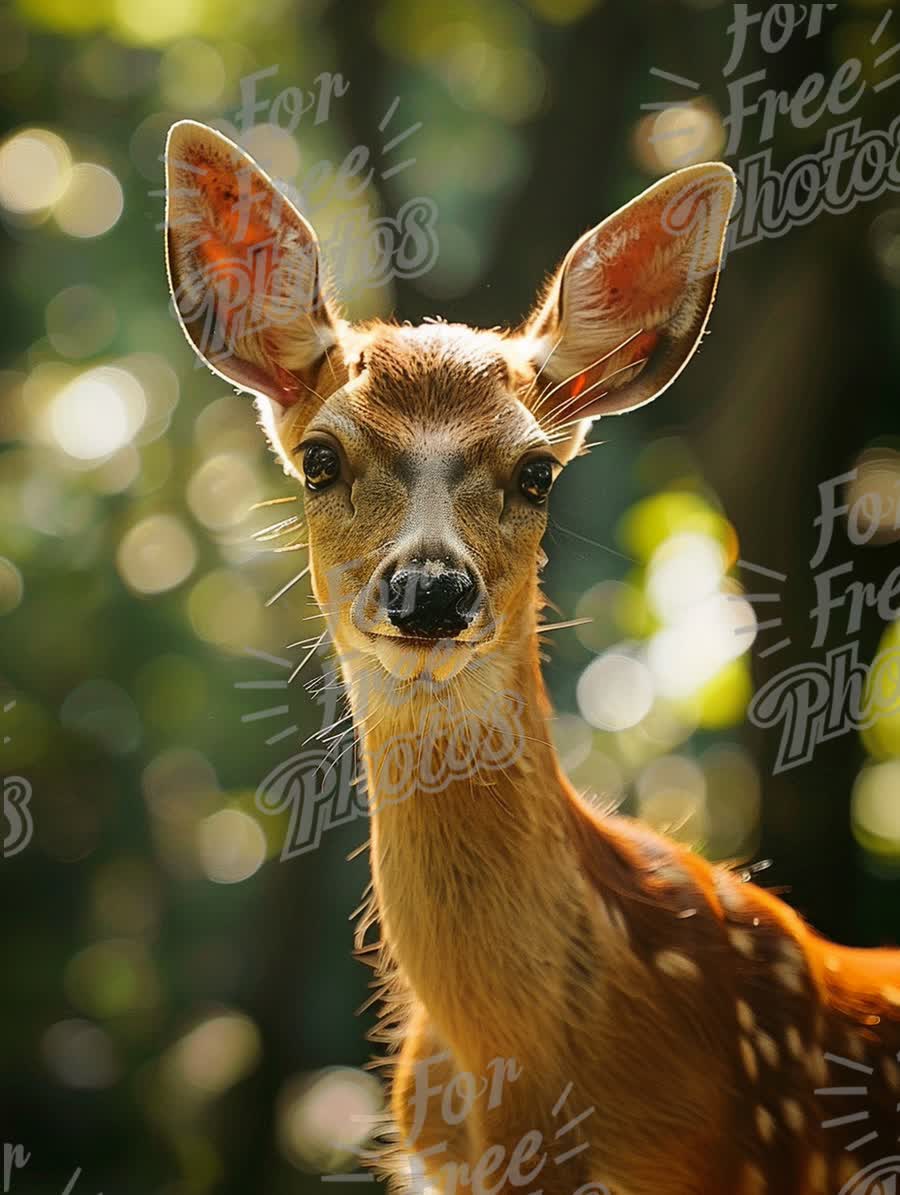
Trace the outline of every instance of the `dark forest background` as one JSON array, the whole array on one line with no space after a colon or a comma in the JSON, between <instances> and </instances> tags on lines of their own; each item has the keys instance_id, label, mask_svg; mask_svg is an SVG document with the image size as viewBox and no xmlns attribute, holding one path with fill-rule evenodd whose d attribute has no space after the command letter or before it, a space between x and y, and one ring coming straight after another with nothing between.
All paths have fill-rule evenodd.
<instances>
[{"instance_id":1,"label":"dark forest background","mask_svg":"<svg viewBox=\"0 0 900 1195\"><path fill-rule=\"evenodd\" d=\"M264 99L338 72L348 85L319 124L307 112L293 131L255 127L244 142L282 179L368 146L379 172L363 199L372 217L395 214L408 197L428 196L437 204L439 256L427 274L353 292L349 312L509 325L524 317L541 282L578 235L676 165L724 153L732 5L671 0L264 0L251 6L198 0L22 0L0 13L0 180L5 292L0 397L0 775L30 784L34 838L0 864L5 944L0 1029L0 1141L31 1153L11 1192L62 1192L78 1168L78 1193L316 1192L326 1174L356 1171L355 1142L381 1096L368 1071L368 970L352 958L352 915L367 881L363 817L327 831L317 848L279 862L288 819L260 813L253 796L262 779L322 725L324 705L302 686L328 666L315 657L290 690L282 684L314 622L305 582L265 605L301 566L251 536L292 507L249 508L293 491L265 449L248 402L196 365L168 308L162 253L162 148L169 123L189 115L235 134L241 78L277 65L257 86ZM747 719L751 693L782 671L855 641L862 662L898 640L897 624L869 605L855 631L835 609L825 644L811 647L819 485L855 469L849 496L866 502L868 543L852 543L840 518L822 569L851 562L850 580L881 587L899 562L900 200L885 187L880 195L736 250L728 260L707 339L688 370L659 402L597 431L604 444L567 471L554 494L545 586L562 619L593 615L592 624L555 633L547 670L559 716L558 742L578 784L722 857L773 861L760 880L780 890L818 929L843 942L875 946L900 939L900 713L818 745L809 763L776 772L779 733ZM765 86L793 94L816 71L830 81L844 61L858 56L867 87L848 116L826 114L804 129L781 114L769 141L751 114L732 164L768 148L776 170L822 147L829 129L858 116L863 129L888 129L897 112L896 57L876 61L900 36L883 3L843 3L826 13L820 34L797 30L778 53L767 52L754 25L737 75L766 70ZM591 723L609 652L629 654L645 670L668 620L658 601L660 571L673 559L721 562L722 594L775 592L777 601L753 607L764 626L742 653L680 625L674 655L713 662L688 693L667 656L651 709L619 731ZM641 105L680 102L676 115Z\"/></svg>"}]
</instances>

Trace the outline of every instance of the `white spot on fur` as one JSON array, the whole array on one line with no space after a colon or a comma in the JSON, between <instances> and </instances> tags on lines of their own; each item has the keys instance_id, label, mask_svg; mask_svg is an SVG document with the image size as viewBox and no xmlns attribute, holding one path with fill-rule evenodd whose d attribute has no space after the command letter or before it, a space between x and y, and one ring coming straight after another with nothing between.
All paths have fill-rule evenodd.
<instances>
[{"instance_id":1,"label":"white spot on fur","mask_svg":"<svg viewBox=\"0 0 900 1195\"><path fill-rule=\"evenodd\" d=\"M759 1032L756 1037L756 1044L759 1051L766 1063L773 1068L778 1066L780 1058L778 1047L773 1038L764 1032Z\"/></svg>"},{"instance_id":2,"label":"white spot on fur","mask_svg":"<svg viewBox=\"0 0 900 1195\"><path fill-rule=\"evenodd\" d=\"M609 905L609 912L610 920L617 930L627 939L629 935L628 927L622 909L616 905Z\"/></svg>"},{"instance_id":3,"label":"white spot on fur","mask_svg":"<svg viewBox=\"0 0 900 1195\"><path fill-rule=\"evenodd\" d=\"M900 1066L891 1058L885 1057L882 1062L882 1066L886 1082L895 1092L900 1090Z\"/></svg>"},{"instance_id":4,"label":"white spot on fur","mask_svg":"<svg viewBox=\"0 0 900 1195\"><path fill-rule=\"evenodd\" d=\"M655 962L658 969L671 978L697 980L700 976L700 971L696 964L686 955L680 952L672 950L664 950L657 953L655 957Z\"/></svg>"},{"instance_id":5,"label":"white spot on fur","mask_svg":"<svg viewBox=\"0 0 900 1195\"><path fill-rule=\"evenodd\" d=\"M715 880L717 896L724 910L731 913L739 913L743 907L743 896L740 885L736 882L731 872L720 870L716 874Z\"/></svg>"},{"instance_id":6,"label":"white spot on fur","mask_svg":"<svg viewBox=\"0 0 900 1195\"><path fill-rule=\"evenodd\" d=\"M754 1031L755 1027L755 1018L752 1010L745 1000L739 999L736 1006L737 1016L738 1021L741 1027L745 1032L750 1033Z\"/></svg>"},{"instance_id":7,"label":"white spot on fur","mask_svg":"<svg viewBox=\"0 0 900 1195\"><path fill-rule=\"evenodd\" d=\"M793 964L779 963L773 969L774 973L780 984L789 991L798 994L802 994L804 990L803 974Z\"/></svg>"},{"instance_id":8,"label":"white spot on fur","mask_svg":"<svg viewBox=\"0 0 900 1195\"><path fill-rule=\"evenodd\" d=\"M627 941L629 941L629 930L624 914L618 905L606 901L597 896L597 907L607 927L619 934Z\"/></svg>"},{"instance_id":9,"label":"white spot on fur","mask_svg":"<svg viewBox=\"0 0 900 1195\"><path fill-rule=\"evenodd\" d=\"M799 967L804 962L805 957L802 951L795 941L789 938L780 940L780 952L787 961Z\"/></svg>"},{"instance_id":10,"label":"white spot on fur","mask_svg":"<svg viewBox=\"0 0 900 1195\"><path fill-rule=\"evenodd\" d=\"M798 1134L803 1131L805 1120L804 1114L801 1106L796 1100L790 1099L784 1099L781 1104L784 1120L788 1128Z\"/></svg>"},{"instance_id":11,"label":"white spot on fur","mask_svg":"<svg viewBox=\"0 0 900 1195\"><path fill-rule=\"evenodd\" d=\"M741 1036L740 1043L740 1051L744 1067L750 1079L754 1081L758 1078L758 1064L755 1052L751 1043L747 1038Z\"/></svg>"},{"instance_id":12,"label":"white spot on fur","mask_svg":"<svg viewBox=\"0 0 900 1195\"><path fill-rule=\"evenodd\" d=\"M654 876L670 884L686 884L690 881L687 873L683 868L676 864L668 863L660 866L654 869Z\"/></svg>"},{"instance_id":13,"label":"white spot on fur","mask_svg":"<svg viewBox=\"0 0 900 1195\"><path fill-rule=\"evenodd\" d=\"M847 1035L847 1052L850 1057L856 1061L861 1062L865 1059L865 1048L862 1039L850 1031Z\"/></svg>"},{"instance_id":14,"label":"white spot on fur","mask_svg":"<svg viewBox=\"0 0 900 1195\"><path fill-rule=\"evenodd\" d=\"M757 1106L754 1113L756 1126L760 1137L765 1144L771 1144L774 1137L775 1125L774 1119L768 1111L761 1106Z\"/></svg>"},{"instance_id":15,"label":"white spot on fur","mask_svg":"<svg viewBox=\"0 0 900 1195\"><path fill-rule=\"evenodd\" d=\"M805 1051L803 1041L798 1029L794 1026L789 1026L786 1031L785 1038L787 1048L792 1057L799 1061L804 1061Z\"/></svg>"},{"instance_id":16,"label":"white spot on fur","mask_svg":"<svg viewBox=\"0 0 900 1195\"><path fill-rule=\"evenodd\" d=\"M729 931L729 939L733 947L747 957L752 957L754 953L754 946L752 936L748 931L737 929L733 929Z\"/></svg>"},{"instance_id":17,"label":"white spot on fur","mask_svg":"<svg viewBox=\"0 0 900 1195\"><path fill-rule=\"evenodd\" d=\"M810 1053L808 1061L808 1066L809 1072L817 1087L823 1087L827 1081L828 1075L828 1070L823 1051L817 1048Z\"/></svg>"}]
</instances>

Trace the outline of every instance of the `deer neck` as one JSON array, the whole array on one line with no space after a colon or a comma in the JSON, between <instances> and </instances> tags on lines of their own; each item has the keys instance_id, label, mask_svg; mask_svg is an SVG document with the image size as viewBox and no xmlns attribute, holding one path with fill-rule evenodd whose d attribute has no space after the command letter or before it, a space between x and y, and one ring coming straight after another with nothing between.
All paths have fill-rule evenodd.
<instances>
[{"instance_id":1,"label":"deer neck","mask_svg":"<svg viewBox=\"0 0 900 1195\"><path fill-rule=\"evenodd\" d=\"M566 947L559 926L570 923L577 872L566 833L568 790L550 741L548 703L540 672L535 621L536 589L520 603L519 626L504 627L503 646L446 685L413 689L411 698L388 707L370 692L364 699L359 679L349 676L355 716L363 748L372 814L371 861L383 935L395 961L443 1035L479 1066L477 1045L462 1046L474 1021L481 1023L477 1038L520 1057L539 1037L534 1028L545 999L548 1031L558 1032L558 1004L553 1017L551 974L564 970ZM496 1018L498 1008L506 1008L505 1022L484 1033L485 1018ZM509 1011L518 1001L522 1005L521 1036Z\"/></svg>"}]
</instances>

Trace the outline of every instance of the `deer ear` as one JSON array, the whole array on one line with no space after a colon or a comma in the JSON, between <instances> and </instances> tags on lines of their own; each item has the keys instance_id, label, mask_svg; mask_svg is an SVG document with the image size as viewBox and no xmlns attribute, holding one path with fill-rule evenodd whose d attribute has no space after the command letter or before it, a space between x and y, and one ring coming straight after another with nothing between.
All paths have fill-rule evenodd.
<instances>
[{"instance_id":1,"label":"deer ear","mask_svg":"<svg viewBox=\"0 0 900 1195\"><path fill-rule=\"evenodd\" d=\"M722 257L726 229L735 194L734 173L722 163L709 163L682 169L655 184L578 240L568 254L524 332L533 342L533 357L547 381L559 387L540 419L558 425L633 409L651 401L675 379L695 351L711 309ZM535 407L547 389L536 392Z\"/></svg>"},{"instance_id":2,"label":"deer ear","mask_svg":"<svg viewBox=\"0 0 900 1195\"><path fill-rule=\"evenodd\" d=\"M197 353L214 372L236 386L266 396L285 409L310 398L317 363L337 341L335 321L321 291L318 242L312 228L255 162L229 139L202 124L185 120L171 126L166 145L166 240L169 283L181 326Z\"/></svg>"}]
</instances>

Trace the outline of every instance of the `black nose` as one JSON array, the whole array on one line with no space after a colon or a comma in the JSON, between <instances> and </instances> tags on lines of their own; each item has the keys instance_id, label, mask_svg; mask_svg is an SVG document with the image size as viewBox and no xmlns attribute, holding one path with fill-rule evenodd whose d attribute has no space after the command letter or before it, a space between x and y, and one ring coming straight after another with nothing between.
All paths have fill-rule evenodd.
<instances>
[{"instance_id":1,"label":"black nose","mask_svg":"<svg viewBox=\"0 0 900 1195\"><path fill-rule=\"evenodd\" d=\"M456 636L470 625L475 615L474 609L476 594L475 582L468 572L433 561L423 562L415 561L393 572L388 581L387 614L392 624L408 635L436 639Z\"/></svg>"}]
</instances>

